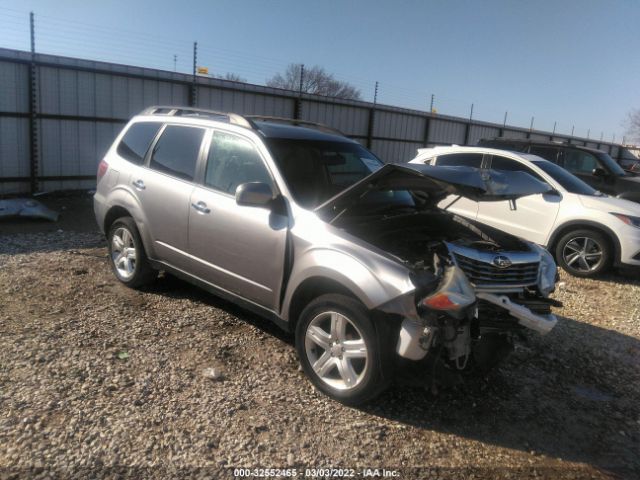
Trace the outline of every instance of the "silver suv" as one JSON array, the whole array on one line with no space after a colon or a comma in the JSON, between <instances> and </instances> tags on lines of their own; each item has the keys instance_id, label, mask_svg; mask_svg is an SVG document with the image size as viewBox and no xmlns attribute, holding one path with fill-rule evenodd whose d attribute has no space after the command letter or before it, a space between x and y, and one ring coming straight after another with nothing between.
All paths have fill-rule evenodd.
<instances>
[{"instance_id":1,"label":"silver suv","mask_svg":"<svg viewBox=\"0 0 640 480\"><path fill-rule=\"evenodd\" d=\"M434 167L426 165L385 165L359 144L328 128L280 119L251 117L178 107L152 107L131 119L99 165L95 209L97 221L107 236L112 269L119 281L133 288L153 282L158 270L167 271L269 319L294 334L301 365L317 389L347 404L357 404L372 398L388 385L395 369L411 361L435 366L428 372L485 370L510 350L513 335L526 328L545 334L556 324L548 295L554 289L557 272L553 258L540 247L494 229L455 216L436 206L446 196L463 196L477 200L502 200L545 191L550 187L521 172L484 171L466 167Z\"/></svg>"}]
</instances>

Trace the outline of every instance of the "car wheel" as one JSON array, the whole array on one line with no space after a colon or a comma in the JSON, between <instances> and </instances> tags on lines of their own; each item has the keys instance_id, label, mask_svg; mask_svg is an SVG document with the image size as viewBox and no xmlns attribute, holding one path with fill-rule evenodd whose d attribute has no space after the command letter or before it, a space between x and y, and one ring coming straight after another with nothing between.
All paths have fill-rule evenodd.
<instances>
[{"instance_id":1,"label":"car wheel","mask_svg":"<svg viewBox=\"0 0 640 480\"><path fill-rule=\"evenodd\" d=\"M388 356L381 345L383 338L378 333L366 307L357 300L343 295L329 294L320 297L313 301L303 310L296 328L296 347L303 369L318 390L343 403L351 405L360 404L373 398L383 390L387 384L385 372L389 363Z\"/></svg>"},{"instance_id":2,"label":"car wheel","mask_svg":"<svg viewBox=\"0 0 640 480\"><path fill-rule=\"evenodd\" d=\"M591 277L603 272L610 266L612 254L610 243L604 235L594 230L582 229L569 232L561 237L556 246L556 258L558 263L564 270L573 275L581 277Z\"/></svg>"},{"instance_id":3,"label":"car wheel","mask_svg":"<svg viewBox=\"0 0 640 480\"><path fill-rule=\"evenodd\" d=\"M113 222L109 230L108 237L109 258L112 269L117 278L126 285L133 288L137 288L150 283L156 278L157 272L150 266L138 231L134 221L131 217L121 217Z\"/></svg>"}]
</instances>

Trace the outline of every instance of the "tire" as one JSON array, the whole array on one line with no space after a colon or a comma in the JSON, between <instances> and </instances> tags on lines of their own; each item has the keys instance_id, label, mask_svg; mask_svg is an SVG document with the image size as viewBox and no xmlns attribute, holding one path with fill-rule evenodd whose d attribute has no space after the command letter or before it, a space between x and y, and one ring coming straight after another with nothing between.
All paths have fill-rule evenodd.
<instances>
[{"instance_id":1,"label":"tire","mask_svg":"<svg viewBox=\"0 0 640 480\"><path fill-rule=\"evenodd\" d=\"M109 262L116 277L119 281L131 288L138 288L153 282L157 276L157 272L149 264L138 230L134 221L131 217L120 217L114 221L109 229L108 236ZM123 249L129 249L128 253Z\"/></svg>"},{"instance_id":2,"label":"tire","mask_svg":"<svg viewBox=\"0 0 640 480\"><path fill-rule=\"evenodd\" d=\"M385 329L384 325L377 326L371 318L371 314L362 303L348 296L337 294L328 294L319 297L310 303L302 312L296 327L295 338L296 348L303 369L316 388L331 398L348 405L358 405L374 398L387 387L391 362L389 351L393 346L388 340L393 337L381 334Z\"/></svg>"},{"instance_id":3,"label":"tire","mask_svg":"<svg viewBox=\"0 0 640 480\"><path fill-rule=\"evenodd\" d=\"M610 241L605 235L597 231L589 229L577 229L569 232L563 235L556 244L555 253L557 262L564 270L573 275L579 277L593 277L605 271L610 267L613 253Z\"/></svg>"}]
</instances>

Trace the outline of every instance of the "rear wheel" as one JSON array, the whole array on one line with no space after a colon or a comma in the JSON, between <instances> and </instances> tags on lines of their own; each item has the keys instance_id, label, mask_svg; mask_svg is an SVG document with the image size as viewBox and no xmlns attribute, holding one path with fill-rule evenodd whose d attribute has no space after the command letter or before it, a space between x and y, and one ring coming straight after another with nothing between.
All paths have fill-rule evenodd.
<instances>
[{"instance_id":1,"label":"rear wheel","mask_svg":"<svg viewBox=\"0 0 640 480\"><path fill-rule=\"evenodd\" d=\"M593 277L605 271L610 266L612 255L612 251L609 240L602 234L594 230L586 229L581 229L569 232L561 237L557 244L555 253L558 264L566 271L571 274L580 277Z\"/></svg>"},{"instance_id":2,"label":"rear wheel","mask_svg":"<svg viewBox=\"0 0 640 480\"><path fill-rule=\"evenodd\" d=\"M150 283L156 278L157 272L153 270L149 263L138 231L134 221L131 217L121 217L114 221L109 230L108 236L109 252L109 258L112 269L117 278L126 285L133 288L137 288Z\"/></svg>"},{"instance_id":3,"label":"rear wheel","mask_svg":"<svg viewBox=\"0 0 640 480\"><path fill-rule=\"evenodd\" d=\"M360 404L373 398L388 385L384 375L388 361L382 344L368 310L359 301L343 295L329 294L320 297L310 303L302 313L296 328L296 346L303 369L317 389L343 403L353 405Z\"/></svg>"}]
</instances>

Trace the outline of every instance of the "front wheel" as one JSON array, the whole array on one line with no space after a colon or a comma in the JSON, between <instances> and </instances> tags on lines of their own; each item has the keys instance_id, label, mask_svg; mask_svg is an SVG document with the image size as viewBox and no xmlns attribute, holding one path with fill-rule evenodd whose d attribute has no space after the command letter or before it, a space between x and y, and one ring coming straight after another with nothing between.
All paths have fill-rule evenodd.
<instances>
[{"instance_id":1,"label":"front wheel","mask_svg":"<svg viewBox=\"0 0 640 480\"><path fill-rule=\"evenodd\" d=\"M387 384L384 373L388 360L374 324L370 317L370 312L357 300L343 295L329 294L320 297L310 303L302 313L296 328L296 347L304 371L318 390L345 404L356 405L371 399L381 392Z\"/></svg>"},{"instance_id":2,"label":"front wheel","mask_svg":"<svg viewBox=\"0 0 640 480\"><path fill-rule=\"evenodd\" d=\"M558 264L566 271L574 276L583 277L593 277L603 272L610 266L612 255L612 251L609 240L601 233L590 229L582 229L569 232L561 237L557 244L555 253Z\"/></svg>"}]
</instances>

